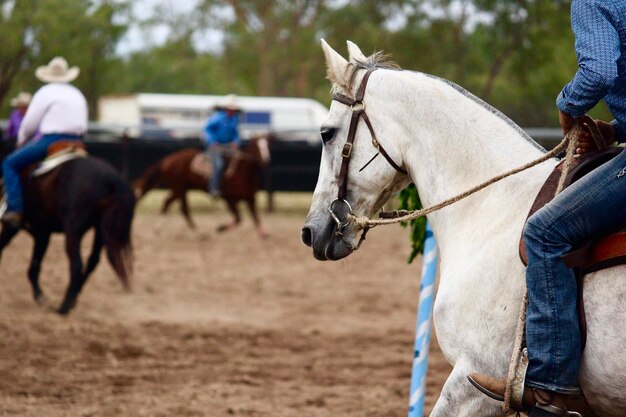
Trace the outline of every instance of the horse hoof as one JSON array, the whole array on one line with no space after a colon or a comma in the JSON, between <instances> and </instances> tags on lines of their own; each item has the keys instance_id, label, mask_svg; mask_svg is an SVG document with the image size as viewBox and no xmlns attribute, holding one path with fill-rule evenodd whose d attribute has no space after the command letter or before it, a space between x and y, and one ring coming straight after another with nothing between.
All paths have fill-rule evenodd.
<instances>
[{"instance_id":1,"label":"horse hoof","mask_svg":"<svg viewBox=\"0 0 626 417\"><path fill-rule=\"evenodd\" d=\"M42 292L34 297L35 301L38 305L42 306L46 304L46 298L43 294Z\"/></svg>"},{"instance_id":2,"label":"horse hoof","mask_svg":"<svg viewBox=\"0 0 626 417\"><path fill-rule=\"evenodd\" d=\"M64 306L60 306L56 311L59 315L64 315L62 316L68 315L71 309L71 308Z\"/></svg>"},{"instance_id":3,"label":"horse hoof","mask_svg":"<svg viewBox=\"0 0 626 417\"><path fill-rule=\"evenodd\" d=\"M76 303L77 302L73 301L71 302L65 302L57 309L57 313L61 315L67 315L72 310Z\"/></svg>"}]
</instances>

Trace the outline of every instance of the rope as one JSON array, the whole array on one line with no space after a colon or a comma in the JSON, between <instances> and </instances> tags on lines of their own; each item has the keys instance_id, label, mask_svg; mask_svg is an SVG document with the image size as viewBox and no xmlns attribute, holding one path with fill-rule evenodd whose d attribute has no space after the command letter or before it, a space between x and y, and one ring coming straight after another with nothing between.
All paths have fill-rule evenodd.
<instances>
[{"instance_id":1,"label":"rope","mask_svg":"<svg viewBox=\"0 0 626 417\"><path fill-rule=\"evenodd\" d=\"M554 148L537 159L504 173L490 179L462 193L432 206L420 210L408 211L402 210L392 213L393 218L370 219L366 216L357 216L349 213L348 218L353 221L362 228L371 228L377 226L405 222L424 216L453 204L501 180L535 166L554 157L567 148L568 154L563 171L563 174L567 172L572 164L577 144L577 140L570 140L576 137L578 132L581 128L578 123L576 123L560 143ZM562 175L559 182L559 187L557 193L561 190L566 175ZM388 213L383 217L389 217Z\"/></svg>"},{"instance_id":2,"label":"rope","mask_svg":"<svg viewBox=\"0 0 626 417\"><path fill-rule=\"evenodd\" d=\"M519 313L515 336L513 353L510 361L505 390L503 409L506 413L514 409L522 408L524 386L526 372L528 365L528 357L526 349L524 348L527 311L529 302L527 289L525 288ZM578 144L577 135L573 134L574 129L579 129L579 124L576 124L568 133L561 144L567 143L567 148L565 160L560 176L555 196L559 194L563 189L566 178L573 164L576 151Z\"/></svg>"},{"instance_id":3,"label":"rope","mask_svg":"<svg viewBox=\"0 0 626 417\"><path fill-rule=\"evenodd\" d=\"M523 347L525 342L525 334L528 303L528 294L525 287L518 318L518 321L515 334L514 345L512 356L510 361L505 390L503 408L504 411L511 411L511 404L519 408L521 405L523 393L524 379L528 362L524 357ZM521 381L518 375L522 376Z\"/></svg>"}]
</instances>

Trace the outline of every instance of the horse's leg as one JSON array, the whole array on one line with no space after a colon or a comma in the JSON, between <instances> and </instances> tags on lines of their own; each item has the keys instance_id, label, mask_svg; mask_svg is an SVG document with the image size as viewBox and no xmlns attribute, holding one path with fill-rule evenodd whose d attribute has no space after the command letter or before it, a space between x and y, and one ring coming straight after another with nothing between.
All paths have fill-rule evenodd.
<instances>
[{"instance_id":1,"label":"horse's leg","mask_svg":"<svg viewBox=\"0 0 626 417\"><path fill-rule=\"evenodd\" d=\"M31 286L33 292L33 296L36 302L41 305L44 303L45 299L39 284L39 278L42 261L49 245L50 237L50 232L44 232L34 236L35 241L31 260L28 272L28 276Z\"/></svg>"},{"instance_id":2,"label":"horse's leg","mask_svg":"<svg viewBox=\"0 0 626 417\"><path fill-rule=\"evenodd\" d=\"M84 283L84 278L82 268L82 262L80 250L80 246L83 234L76 230L68 231L66 229L66 240L65 244L66 248L66 252L70 262L70 282L64 300L58 310L59 314L67 314L75 306L77 297Z\"/></svg>"},{"instance_id":3,"label":"horse's leg","mask_svg":"<svg viewBox=\"0 0 626 417\"><path fill-rule=\"evenodd\" d=\"M257 213L256 206L256 195L254 194L247 198L246 199L246 203L249 210L253 219L258 234L263 240L269 236L267 232L264 228Z\"/></svg>"},{"instance_id":4,"label":"horse's leg","mask_svg":"<svg viewBox=\"0 0 626 417\"><path fill-rule=\"evenodd\" d=\"M169 209L170 205L179 197L172 192L170 192L170 193L167 197L164 202L161 210L161 214L166 214Z\"/></svg>"},{"instance_id":5,"label":"horse's leg","mask_svg":"<svg viewBox=\"0 0 626 417\"><path fill-rule=\"evenodd\" d=\"M241 220L239 211L237 205L237 201L228 199L225 200L230 211L233 214L234 218L230 223L223 224L217 227L218 232L223 232L234 228L238 226Z\"/></svg>"},{"instance_id":6,"label":"horse's leg","mask_svg":"<svg viewBox=\"0 0 626 417\"><path fill-rule=\"evenodd\" d=\"M95 231L91 254L88 259L87 264L84 269L83 274L83 284L87 280L89 276L95 269L99 262L102 248L103 246L103 237L99 227L96 225Z\"/></svg>"},{"instance_id":7,"label":"horse's leg","mask_svg":"<svg viewBox=\"0 0 626 417\"><path fill-rule=\"evenodd\" d=\"M445 383L441 393L429 417L501 417L506 415L502 408L503 404L491 399L474 388L467 379L467 374L476 366L469 366L463 361L458 361Z\"/></svg>"},{"instance_id":8,"label":"horse's leg","mask_svg":"<svg viewBox=\"0 0 626 417\"><path fill-rule=\"evenodd\" d=\"M0 257L2 253L4 249L11 241L19 231L20 229L12 227L2 226L2 230L0 233Z\"/></svg>"},{"instance_id":9,"label":"horse's leg","mask_svg":"<svg viewBox=\"0 0 626 417\"><path fill-rule=\"evenodd\" d=\"M183 193L181 197L180 196L181 203L180 208L183 215L188 225L192 230L196 230L196 226L190 215L189 207L186 193Z\"/></svg>"}]
</instances>

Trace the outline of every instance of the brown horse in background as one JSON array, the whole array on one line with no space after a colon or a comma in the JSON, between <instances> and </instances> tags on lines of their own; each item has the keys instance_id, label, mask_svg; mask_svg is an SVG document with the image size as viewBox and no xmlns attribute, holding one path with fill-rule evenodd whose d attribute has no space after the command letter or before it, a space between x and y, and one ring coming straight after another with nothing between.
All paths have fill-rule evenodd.
<instances>
[{"instance_id":1,"label":"brown horse in background","mask_svg":"<svg viewBox=\"0 0 626 417\"><path fill-rule=\"evenodd\" d=\"M256 207L256 193L260 187L260 181L263 170L270 164L269 143L269 137L265 136L254 137L241 151L226 156L225 171L220 184L221 197L226 203L234 218L232 222L218 226L218 231L223 231L231 229L239 225L241 218L237 205L239 201L245 201L260 237L266 238L267 234L260 221ZM210 176L199 173L193 169L193 165L197 159L202 157L202 151L195 149L184 149L169 155L149 168L144 175L133 183L135 194L138 200L144 196L148 191L156 187L164 187L170 191L161 208L161 214L166 213L172 203L176 200L180 200L180 209L190 228L195 229L195 224L190 215L186 191L193 190L208 192Z\"/></svg>"}]
</instances>

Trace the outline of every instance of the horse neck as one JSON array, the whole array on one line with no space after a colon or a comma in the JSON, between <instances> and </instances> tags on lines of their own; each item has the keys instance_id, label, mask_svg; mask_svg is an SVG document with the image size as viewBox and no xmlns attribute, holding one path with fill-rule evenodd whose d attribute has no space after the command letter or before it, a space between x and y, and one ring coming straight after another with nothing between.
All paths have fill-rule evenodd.
<instances>
[{"instance_id":1,"label":"horse neck","mask_svg":"<svg viewBox=\"0 0 626 417\"><path fill-rule=\"evenodd\" d=\"M421 201L425 207L438 203L468 190L481 183L541 156L544 152L506 117L474 97L441 80L421 74L401 72L378 90L397 95L395 102L402 104L404 108L395 109L392 114L403 119L399 124L404 131L399 133L404 162L418 188ZM555 161L551 160L531 169L510 177L440 211L429 215L429 220L438 239L440 248L448 242L458 242L460 234L467 233L469 240L475 243L482 238L489 241L488 231L494 230L511 231L518 237L526 215L540 187L555 165ZM415 104L407 112L406 103Z\"/></svg>"}]
</instances>

